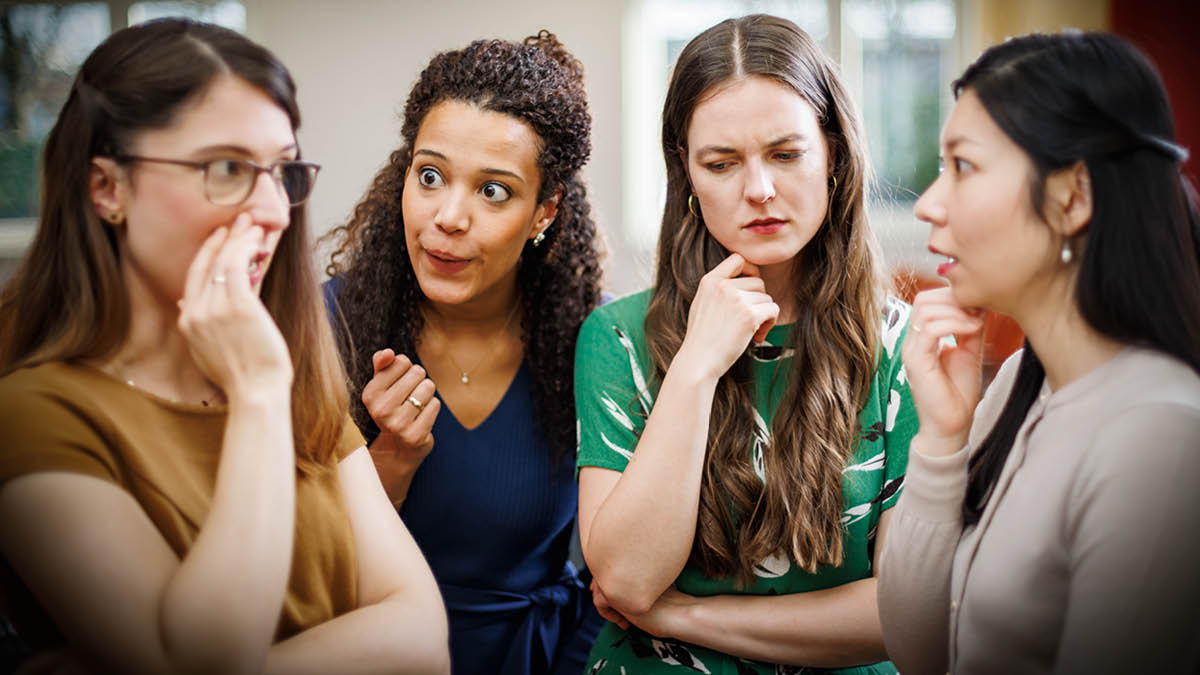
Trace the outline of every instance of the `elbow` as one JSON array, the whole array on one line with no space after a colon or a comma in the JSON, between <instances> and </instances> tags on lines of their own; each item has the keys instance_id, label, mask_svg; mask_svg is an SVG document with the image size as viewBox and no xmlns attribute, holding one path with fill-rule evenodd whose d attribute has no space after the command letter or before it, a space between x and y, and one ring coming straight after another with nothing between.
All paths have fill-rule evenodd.
<instances>
[{"instance_id":1,"label":"elbow","mask_svg":"<svg viewBox=\"0 0 1200 675\"><path fill-rule=\"evenodd\" d=\"M648 612L657 601L665 589L652 588L642 579L634 579L624 580L617 578L613 575L607 575L603 578L597 576L595 580L596 584L608 605L626 617L639 616Z\"/></svg>"}]
</instances>

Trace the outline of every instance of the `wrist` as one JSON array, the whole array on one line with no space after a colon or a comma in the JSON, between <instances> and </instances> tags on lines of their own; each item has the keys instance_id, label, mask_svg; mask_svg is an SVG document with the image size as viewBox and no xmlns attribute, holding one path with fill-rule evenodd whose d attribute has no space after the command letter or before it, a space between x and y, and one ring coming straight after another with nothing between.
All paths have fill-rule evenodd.
<instances>
[{"instance_id":1,"label":"wrist","mask_svg":"<svg viewBox=\"0 0 1200 675\"><path fill-rule=\"evenodd\" d=\"M966 432L955 434L939 434L924 430L919 430L910 441L910 452L915 452L928 457L945 457L953 454L965 447L968 437Z\"/></svg>"},{"instance_id":2,"label":"wrist","mask_svg":"<svg viewBox=\"0 0 1200 675\"><path fill-rule=\"evenodd\" d=\"M694 387L715 387L718 380L724 374L724 370L716 373L710 359L705 359L703 349L698 354L695 349L690 347L686 338L668 367L665 378L684 381L686 385Z\"/></svg>"}]
</instances>

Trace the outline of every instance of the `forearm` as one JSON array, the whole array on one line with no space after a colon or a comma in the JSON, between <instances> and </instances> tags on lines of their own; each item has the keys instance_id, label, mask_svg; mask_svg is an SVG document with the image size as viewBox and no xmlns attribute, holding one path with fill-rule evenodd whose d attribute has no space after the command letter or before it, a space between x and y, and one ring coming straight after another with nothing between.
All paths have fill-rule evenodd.
<instances>
[{"instance_id":1,"label":"forearm","mask_svg":"<svg viewBox=\"0 0 1200 675\"><path fill-rule=\"evenodd\" d=\"M931 457L921 452L921 439L915 438L910 451L905 490L895 508L890 533L884 543L877 572L879 580L879 613L890 658L905 673L945 673L948 665L950 582L953 559L962 531L961 507L966 485L967 450L943 457Z\"/></svg>"},{"instance_id":2,"label":"forearm","mask_svg":"<svg viewBox=\"0 0 1200 675\"><path fill-rule=\"evenodd\" d=\"M592 519L584 546L587 562L601 588L618 611L645 612L678 575L690 555L696 525L708 427L715 382L699 377L677 360L668 371L637 448L622 475Z\"/></svg>"},{"instance_id":3,"label":"forearm","mask_svg":"<svg viewBox=\"0 0 1200 675\"><path fill-rule=\"evenodd\" d=\"M360 608L314 627L272 647L268 656L265 672L292 675L339 673L411 673L424 675L449 672L448 632L444 609L437 595L412 593L406 596L395 594L378 603Z\"/></svg>"},{"instance_id":4,"label":"forearm","mask_svg":"<svg viewBox=\"0 0 1200 675\"><path fill-rule=\"evenodd\" d=\"M295 471L289 390L282 388L264 395L232 397L210 509L194 543L163 592L160 615L164 647L176 663L194 665L200 670L260 670L275 631L283 601L293 549L295 501Z\"/></svg>"},{"instance_id":5,"label":"forearm","mask_svg":"<svg viewBox=\"0 0 1200 675\"><path fill-rule=\"evenodd\" d=\"M694 599L683 608L670 636L735 656L767 662L829 668L850 666L886 660L876 601L876 580L869 578L825 590L773 596L723 595Z\"/></svg>"}]
</instances>

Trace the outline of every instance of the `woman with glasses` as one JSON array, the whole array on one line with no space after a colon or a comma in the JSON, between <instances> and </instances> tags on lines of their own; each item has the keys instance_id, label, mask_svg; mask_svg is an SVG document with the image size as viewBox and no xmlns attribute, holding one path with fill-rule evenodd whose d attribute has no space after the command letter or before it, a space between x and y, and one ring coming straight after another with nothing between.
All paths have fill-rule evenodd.
<instances>
[{"instance_id":1,"label":"woman with glasses","mask_svg":"<svg viewBox=\"0 0 1200 675\"><path fill-rule=\"evenodd\" d=\"M1131 45L1109 34L1066 32L1020 36L988 49L950 86L957 100L940 135L945 169L915 204L916 217L930 224L929 247L947 258L938 270L950 286L917 294L904 356L921 424L912 444L909 480L883 552L879 596L885 643L903 673L1112 675L1134 673L1193 675L1200 671L1200 294L1200 217L1164 87L1150 62ZM1006 361L982 398L980 389L981 309L1012 315L1027 338L1024 348Z\"/></svg>"},{"instance_id":2,"label":"woman with glasses","mask_svg":"<svg viewBox=\"0 0 1200 675\"><path fill-rule=\"evenodd\" d=\"M887 296L865 208L868 165L858 113L833 64L810 37L792 22L764 14L723 21L690 40L679 55L664 102L662 140L668 180L654 288L599 307L581 328L577 350L576 391L580 433L580 529L583 552L596 581L595 598L610 619L591 650L592 673L895 673L884 652L875 593L877 552L889 533L890 511L903 484L908 442L917 427L898 351L907 325L908 306Z\"/></svg>"},{"instance_id":3,"label":"woman with glasses","mask_svg":"<svg viewBox=\"0 0 1200 675\"><path fill-rule=\"evenodd\" d=\"M356 209L331 266L330 302L346 337L344 355L354 388L354 410L386 489L430 563L448 606L453 671L507 675L579 673L600 621L586 586L567 559L578 497L573 477L575 429L571 392L575 336L583 319L600 298L596 230L579 171L590 155L590 119L580 63L546 31L523 42L481 41L436 55L420 75L406 102L402 142Z\"/></svg>"},{"instance_id":4,"label":"woman with glasses","mask_svg":"<svg viewBox=\"0 0 1200 675\"><path fill-rule=\"evenodd\" d=\"M45 148L41 223L30 252L0 300L0 546L15 575L5 589L6 611L39 659L74 661L95 672L443 672L449 669L445 615L429 568L389 502L347 409L344 378L310 261L305 202L318 167L300 159L295 84L272 54L230 30L179 20L165 20L118 31L84 62Z\"/></svg>"}]
</instances>

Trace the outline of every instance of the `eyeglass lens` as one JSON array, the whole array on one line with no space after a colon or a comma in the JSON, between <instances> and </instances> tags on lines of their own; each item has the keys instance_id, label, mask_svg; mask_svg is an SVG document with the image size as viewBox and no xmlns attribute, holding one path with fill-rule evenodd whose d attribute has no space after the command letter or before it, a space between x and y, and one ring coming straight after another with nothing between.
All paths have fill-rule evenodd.
<instances>
[{"instance_id":1,"label":"eyeglass lens","mask_svg":"<svg viewBox=\"0 0 1200 675\"><path fill-rule=\"evenodd\" d=\"M206 187L209 199L217 204L230 205L239 204L249 196L253 189L258 173L256 166L248 162L240 160L217 160L208 164L206 171ZM274 165L271 175L277 185L281 187L289 202L293 206L303 203L309 195L315 182L316 170L314 166L301 162L282 161Z\"/></svg>"}]
</instances>

